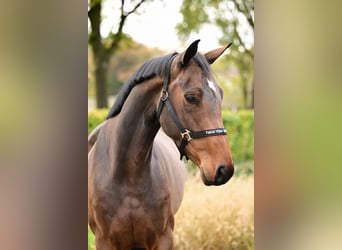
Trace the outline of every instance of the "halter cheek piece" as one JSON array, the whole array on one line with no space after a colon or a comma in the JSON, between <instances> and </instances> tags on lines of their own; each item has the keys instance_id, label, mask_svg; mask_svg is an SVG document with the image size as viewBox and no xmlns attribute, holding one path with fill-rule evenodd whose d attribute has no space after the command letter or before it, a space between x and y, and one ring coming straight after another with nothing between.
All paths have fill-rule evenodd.
<instances>
[{"instance_id":1,"label":"halter cheek piece","mask_svg":"<svg viewBox=\"0 0 342 250\"><path fill-rule=\"evenodd\" d=\"M171 57L165 71L165 75L163 85L163 89L161 95L160 100L157 111L158 120L162 110L165 103L167 109L170 114L172 119L180 131L180 134L182 139L181 144L178 148L180 153L180 160L184 156L188 158L185 154L185 148L188 143L193 139L204 137L213 136L224 135L228 134L225 128L218 128L199 131L193 131L189 129L183 127L174 109L172 104L169 99L168 89L168 85L170 80L170 70L172 62L175 57L178 53L174 53Z\"/></svg>"}]
</instances>

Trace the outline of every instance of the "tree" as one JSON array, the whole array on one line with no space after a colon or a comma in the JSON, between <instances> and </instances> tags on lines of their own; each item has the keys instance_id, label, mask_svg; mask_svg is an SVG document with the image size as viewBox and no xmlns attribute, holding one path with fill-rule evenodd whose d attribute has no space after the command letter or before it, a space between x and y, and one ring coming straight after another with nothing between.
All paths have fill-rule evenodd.
<instances>
[{"instance_id":1,"label":"tree","mask_svg":"<svg viewBox=\"0 0 342 250\"><path fill-rule=\"evenodd\" d=\"M108 80L108 95L115 95L118 93L122 86L136 70L140 67L142 63L153 57L157 57L164 53L161 49L148 47L143 44L137 42L132 39L132 40L127 43L126 41L121 44L119 50L115 54L115 56L111 56L108 65L108 70L107 74ZM88 76L88 96L95 96L95 77L93 73L94 71L94 62L92 52L89 46L88 57L88 68L91 73Z\"/></svg>"},{"instance_id":2,"label":"tree","mask_svg":"<svg viewBox=\"0 0 342 250\"><path fill-rule=\"evenodd\" d=\"M125 0L121 0L120 11L120 15L119 19L118 26L115 32L110 32L107 37L102 37L101 32L101 18L102 0L90 0L89 3L88 16L90 23L89 44L93 52L95 69L96 95L97 108L103 108L108 107L107 96L107 76L109 61L111 57L119 48L120 44L123 40L127 39L127 35L123 34L123 28L126 21L129 16L137 11L140 6L146 1L144 0L132 1L132 5L131 9L127 11L125 4Z\"/></svg>"},{"instance_id":3,"label":"tree","mask_svg":"<svg viewBox=\"0 0 342 250\"><path fill-rule=\"evenodd\" d=\"M254 33L254 0L184 0L180 11L183 17L182 23L177 24L178 35L184 40L187 39L192 32L198 32L201 27L208 24L215 25L221 32L222 36L219 42L226 44L229 42L233 42L233 44L230 48L230 52L228 58L238 68L241 80L242 89L245 102L245 107L250 108L254 108L254 82L253 71L254 49L253 42L248 40Z\"/></svg>"}]
</instances>

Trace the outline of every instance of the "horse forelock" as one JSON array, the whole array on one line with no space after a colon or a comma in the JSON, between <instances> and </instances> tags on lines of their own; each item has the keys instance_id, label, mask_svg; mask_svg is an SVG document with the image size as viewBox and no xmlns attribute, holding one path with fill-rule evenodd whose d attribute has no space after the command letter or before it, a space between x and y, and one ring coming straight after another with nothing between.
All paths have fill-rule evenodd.
<instances>
[{"instance_id":1,"label":"horse forelock","mask_svg":"<svg viewBox=\"0 0 342 250\"><path fill-rule=\"evenodd\" d=\"M128 80L124 85L117 96L115 101L107 116L107 119L111 118L119 114L124 104L132 89L137 85L156 76L163 76L169 61L177 53L172 53L167 55L150 59L144 63L142 65Z\"/></svg>"},{"instance_id":2,"label":"horse forelock","mask_svg":"<svg viewBox=\"0 0 342 250\"><path fill-rule=\"evenodd\" d=\"M207 60L202 54L198 53L196 53L196 54L193 58L193 59L196 63L201 69L206 76L210 75L211 73L210 65L209 64Z\"/></svg>"}]
</instances>

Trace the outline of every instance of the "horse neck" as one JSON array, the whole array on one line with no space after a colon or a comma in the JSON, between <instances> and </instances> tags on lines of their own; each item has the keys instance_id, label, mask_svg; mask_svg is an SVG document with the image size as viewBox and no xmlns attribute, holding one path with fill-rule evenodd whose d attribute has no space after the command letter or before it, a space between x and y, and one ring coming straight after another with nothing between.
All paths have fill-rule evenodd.
<instances>
[{"instance_id":1,"label":"horse neck","mask_svg":"<svg viewBox=\"0 0 342 250\"><path fill-rule=\"evenodd\" d=\"M114 170L114 175L121 179L125 177L134 178L134 176L141 176L148 166L151 159L151 152L154 139L160 127L160 125L156 115L156 98L160 95L162 80L159 76L146 81L134 87L128 97L118 117L115 138L115 144L114 155L116 164L116 168Z\"/></svg>"}]
</instances>

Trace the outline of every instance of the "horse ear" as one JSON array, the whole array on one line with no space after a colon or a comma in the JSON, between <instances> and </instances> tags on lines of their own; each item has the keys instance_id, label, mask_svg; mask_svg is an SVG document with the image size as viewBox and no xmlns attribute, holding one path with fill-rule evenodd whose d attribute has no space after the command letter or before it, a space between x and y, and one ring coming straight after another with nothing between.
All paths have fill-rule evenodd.
<instances>
[{"instance_id":1,"label":"horse ear","mask_svg":"<svg viewBox=\"0 0 342 250\"><path fill-rule=\"evenodd\" d=\"M224 53L224 51L232 45L232 43L229 43L228 45L211 51L206 53L205 55L204 55L207 60L209 64L212 64L218 57Z\"/></svg>"},{"instance_id":2,"label":"horse ear","mask_svg":"<svg viewBox=\"0 0 342 250\"><path fill-rule=\"evenodd\" d=\"M197 40L192 43L191 44L186 50L183 54L182 59L182 65L185 66L186 66L197 52L198 46L198 42L199 44L200 39Z\"/></svg>"}]
</instances>

